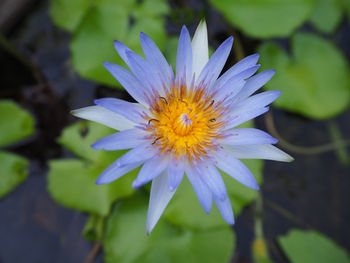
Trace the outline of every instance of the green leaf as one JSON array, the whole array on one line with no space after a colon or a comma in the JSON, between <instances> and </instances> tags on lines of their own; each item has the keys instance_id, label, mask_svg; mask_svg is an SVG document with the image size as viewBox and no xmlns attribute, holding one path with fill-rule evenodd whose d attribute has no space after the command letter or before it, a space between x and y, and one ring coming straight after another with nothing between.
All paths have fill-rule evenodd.
<instances>
[{"instance_id":1,"label":"green leaf","mask_svg":"<svg viewBox=\"0 0 350 263\"><path fill-rule=\"evenodd\" d=\"M347 15L349 23L350 23L350 0L343 0L344 8L345 11Z\"/></svg>"},{"instance_id":2,"label":"green leaf","mask_svg":"<svg viewBox=\"0 0 350 263\"><path fill-rule=\"evenodd\" d=\"M1 115L0 122L0 146L6 146L25 138L33 134L34 132L34 120L32 116L28 112L21 108L15 103L11 101L7 100L0 100L0 117Z\"/></svg>"},{"instance_id":3,"label":"green leaf","mask_svg":"<svg viewBox=\"0 0 350 263\"><path fill-rule=\"evenodd\" d=\"M83 234L86 239L90 241L96 242L101 240L104 234L105 228L106 218L95 214L90 214L88 219L85 225L83 230Z\"/></svg>"},{"instance_id":4,"label":"green leaf","mask_svg":"<svg viewBox=\"0 0 350 263\"><path fill-rule=\"evenodd\" d=\"M64 129L61 136L57 140L59 143L68 149L77 156L85 160L93 162L98 162L106 157L111 157L114 159L112 155L104 151L97 151L91 148L90 145L100 139L117 131L112 129L105 126L90 122L81 121L74 124Z\"/></svg>"},{"instance_id":5,"label":"green leaf","mask_svg":"<svg viewBox=\"0 0 350 263\"><path fill-rule=\"evenodd\" d=\"M350 258L344 249L340 247L330 239L318 232L314 231L305 231L294 229L289 232L288 235L280 237L278 239L283 249L286 253L291 262L296 263L312 262L323 263L345 263L350 262Z\"/></svg>"},{"instance_id":6,"label":"green leaf","mask_svg":"<svg viewBox=\"0 0 350 263\"><path fill-rule=\"evenodd\" d=\"M145 233L145 226L148 203L147 198L142 195L136 195L131 199L125 200L121 205L116 207L109 219L106 234L104 241L105 257L105 262L140 263L172 263L183 262L204 263L208 262L225 263L231 259L234 248L234 234L228 225L215 229L203 231L194 231L184 228L175 227L163 220L159 222L153 231L148 237Z\"/></svg>"},{"instance_id":7,"label":"green leaf","mask_svg":"<svg viewBox=\"0 0 350 263\"><path fill-rule=\"evenodd\" d=\"M12 190L26 179L28 174L28 162L26 159L14 154L6 152L0 151L0 164L1 168L0 181L0 198L3 198L7 194L12 191Z\"/></svg>"},{"instance_id":8,"label":"green leaf","mask_svg":"<svg viewBox=\"0 0 350 263\"><path fill-rule=\"evenodd\" d=\"M166 209L164 215L166 219L175 225L185 226L192 229L203 229L214 228L227 225L227 224L221 216L214 205L209 215L206 214L200 204L188 179L185 177L173 198ZM227 189L227 192L231 201L235 216L236 218L245 206L249 204L257 198L257 191L252 190L241 184L223 172L221 172ZM260 185L262 178L263 160L243 160L243 161L254 175ZM252 122L248 122L239 127L253 127Z\"/></svg>"},{"instance_id":9,"label":"green leaf","mask_svg":"<svg viewBox=\"0 0 350 263\"><path fill-rule=\"evenodd\" d=\"M310 21L316 28L322 32L329 33L333 32L339 24L341 20L343 14L343 10L342 1L344 0L318 0L316 6L312 15L310 19Z\"/></svg>"},{"instance_id":10,"label":"green leaf","mask_svg":"<svg viewBox=\"0 0 350 263\"><path fill-rule=\"evenodd\" d=\"M68 31L74 31L77 27L83 18L85 14L89 8L93 8L94 0L51 0L50 13L52 19L56 25Z\"/></svg>"},{"instance_id":11,"label":"green leaf","mask_svg":"<svg viewBox=\"0 0 350 263\"><path fill-rule=\"evenodd\" d=\"M292 38L292 53L291 57L280 47L276 44L272 43L266 43L259 47L259 52L261 55L261 63L264 69L276 68L277 72L273 79L267 83L266 88L269 90L281 90L283 95L275 101L275 105L283 109L298 113L310 118L319 119L325 119L330 118L340 113L349 105L350 97L350 86L349 69L346 61L340 51L329 42L312 34L298 33Z\"/></svg>"},{"instance_id":12,"label":"green leaf","mask_svg":"<svg viewBox=\"0 0 350 263\"><path fill-rule=\"evenodd\" d=\"M304 23L309 17L314 7L315 0L223 0L219 1L215 0L210 0L210 3L223 14L227 21L228 21L241 30L246 34L252 37L260 38L283 37L291 35L293 31Z\"/></svg>"},{"instance_id":13,"label":"green leaf","mask_svg":"<svg viewBox=\"0 0 350 263\"><path fill-rule=\"evenodd\" d=\"M58 140L61 144L65 146L78 156L83 160L76 159L54 160L49 163L50 170L48 176L48 189L53 198L59 203L67 207L104 216L109 213L112 203L121 198L131 195L134 191L131 186L132 181L136 176L137 170L132 171L121 178L107 185L96 185L95 182L100 173L114 161L120 157L125 151L116 151L112 152L102 151L97 151L87 148L96 140L110 134L113 130L91 122L79 122L65 129L62 136Z\"/></svg>"},{"instance_id":14,"label":"green leaf","mask_svg":"<svg viewBox=\"0 0 350 263\"><path fill-rule=\"evenodd\" d=\"M73 33L73 38L70 44L70 48L72 53L74 66L80 75L98 82L118 87L118 83L102 65L103 61L113 62L117 64L125 65L113 47L113 41L117 39L128 46L137 53L141 54L142 50L139 41L139 33L142 31L149 35L159 46L162 50L166 39L166 34L164 26L165 21L164 17L168 12L169 8L165 0L149 0L145 1L129 0L104 0L99 2L95 2L94 7L88 9L80 23Z\"/></svg>"},{"instance_id":15,"label":"green leaf","mask_svg":"<svg viewBox=\"0 0 350 263\"><path fill-rule=\"evenodd\" d=\"M7 146L31 135L34 133L34 119L30 114L15 103L9 100L1 100L0 103L0 146ZM0 151L0 164L1 168L0 183L0 199L10 192L27 178L28 174L28 161L24 158L8 152Z\"/></svg>"}]
</instances>

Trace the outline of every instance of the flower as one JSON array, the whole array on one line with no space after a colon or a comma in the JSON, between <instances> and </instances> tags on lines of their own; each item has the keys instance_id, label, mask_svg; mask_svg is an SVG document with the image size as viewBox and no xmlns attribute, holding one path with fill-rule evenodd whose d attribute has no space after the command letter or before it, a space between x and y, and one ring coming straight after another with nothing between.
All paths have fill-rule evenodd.
<instances>
[{"instance_id":1,"label":"flower","mask_svg":"<svg viewBox=\"0 0 350 263\"><path fill-rule=\"evenodd\" d=\"M280 91L268 91L255 95L251 95L264 85L274 74L275 70L267 70L255 75L260 65L256 65L259 55L251 55L236 64L219 77L229 55L233 42L233 36L226 39L209 59L206 22L202 21L199 25L192 40L186 27L182 27L178 45L176 61L176 75L154 42L144 33L140 34L141 45L146 59L136 54L118 40L114 42L116 50L131 70L127 70L121 66L106 62L104 65L138 103L133 103L114 98L95 99L96 106L85 107L72 112L76 116L103 124L120 131L101 139L91 146L95 149L114 150L131 149L102 172L95 183L106 184L119 178L128 172L143 165L132 185L136 189L152 180L146 227L147 234L151 232L186 174L205 212L210 213L213 200L224 219L230 224L234 224L234 218L231 204L222 178L218 168L251 189L259 190L257 182L249 170L238 158L257 158L282 161L292 161L291 157L274 146L277 140L261 130L250 128L234 128L237 126L268 111L268 105L280 95Z\"/></svg>"}]
</instances>

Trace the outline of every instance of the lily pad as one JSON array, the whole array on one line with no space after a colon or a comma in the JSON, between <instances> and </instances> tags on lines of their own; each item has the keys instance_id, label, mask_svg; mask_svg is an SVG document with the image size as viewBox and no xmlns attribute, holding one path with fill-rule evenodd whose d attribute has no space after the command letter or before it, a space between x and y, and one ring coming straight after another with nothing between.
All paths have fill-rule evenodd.
<instances>
[{"instance_id":1,"label":"lily pad","mask_svg":"<svg viewBox=\"0 0 350 263\"><path fill-rule=\"evenodd\" d=\"M138 263L180 263L178 262L209 263L213 262L220 263L229 262L234 251L234 247L235 237L229 226L213 229L201 231L195 231L182 227L177 227L172 225L165 221L160 221L148 237L145 232L145 226L148 203L147 197L139 193L132 198L124 201L121 205L115 207L114 211L109 218L106 234L104 241L105 258L105 262Z\"/></svg>"},{"instance_id":2,"label":"lily pad","mask_svg":"<svg viewBox=\"0 0 350 263\"><path fill-rule=\"evenodd\" d=\"M34 133L34 118L26 111L14 102L7 100L0 100L0 145L1 147L10 145L31 135ZM20 156L4 151L0 151L0 164L1 168L0 181L0 199L10 192L27 178L28 174L28 167L29 163L28 160Z\"/></svg>"},{"instance_id":3,"label":"lily pad","mask_svg":"<svg viewBox=\"0 0 350 263\"><path fill-rule=\"evenodd\" d=\"M249 36L259 38L286 37L292 34L294 30L303 24L310 16L313 10L315 2L314 0L223 0L219 1L215 0L210 0L210 3L223 14L227 21L231 23L234 27L239 29Z\"/></svg>"},{"instance_id":4,"label":"lily pad","mask_svg":"<svg viewBox=\"0 0 350 263\"><path fill-rule=\"evenodd\" d=\"M51 17L56 25L68 31L73 32L78 26L84 17L85 14L90 8L94 8L94 0L53 0L49 3L51 3L50 12Z\"/></svg>"},{"instance_id":5,"label":"lily pad","mask_svg":"<svg viewBox=\"0 0 350 263\"><path fill-rule=\"evenodd\" d=\"M294 229L289 232L286 236L279 237L278 239L283 249L290 260L294 263L314 262L321 263L346 263L350 262L350 258L346 251L335 243L330 239L318 232L314 231L305 231Z\"/></svg>"},{"instance_id":6,"label":"lily pad","mask_svg":"<svg viewBox=\"0 0 350 263\"><path fill-rule=\"evenodd\" d=\"M0 147L6 146L25 138L33 134L34 132L34 119L30 114L15 103L9 100L0 100L0 131L1 129L0 138Z\"/></svg>"},{"instance_id":7,"label":"lily pad","mask_svg":"<svg viewBox=\"0 0 350 263\"><path fill-rule=\"evenodd\" d=\"M330 42L312 34L302 33L298 33L292 37L291 53L290 57L281 47L274 43L266 43L259 47L259 52L261 55L261 63L265 69L275 68L277 72L273 79L266 84L266 88L270 90L281 90L282 94L280 98L274 102L275 106L315 119L327 119L337 115L348 107L350 100L350 86L349 69L346 61L342 53Z\"/></svg>"},{"instance_id":8,"label":"lily pad","mask_svg":"<svg viewBox=\"0 0 350 263\"><path fill-rule=\"evenodd\" d=\"M118 83L101 64L105 61L112 62L118 64L125 65L113 47L113 41L118 40L124 43L136 52L140 54L142 51L139 41L139 34L141 31L147 33L162 49L166 41L165 20L165 16L170 11L166 0L149 0L145 1L129 0L103 0L99 1L63 0L54 0L51 9L51 14L57 25L71 31L73 36L70 46L72 54L73 65L80 75L84 77L101 83L119 87Z\"/></svg>"},{"instance_id":9,"label":"lily pad","mask_svg":"<svg viewBox=\"0 0 350 263\"><path fill-rule=\"evenodd\" d=\"M62 135L58 140L60 143L69 149L81 159L76 159L54 160L49 163L50 169L48 176L48 189L53 198L59 203L67 207L77 209L84 212L88 212L104 216L109 213L112 203L121 198L130 196L134 191L131 185L137 174L137 170L132 171L116 181L106 185L96 185L95 181L100 173L115 160L121 156L125 151L116 151L112 152L102 151L98 151L88 148L92 143L101 138L114 132L112 129L90 122L79 122L65 129Z\"/></svg>"},{"instance_id":10,"label":"lily pad","mask_svg":"<svg viewBox=\"0 0 350 263\"><path fill-rule=\"evenodd\" d=\"M329 33L333 32L339 24L343 16L343 0L318 0L316 6L312 15L310 19L310 21L316 28L322 32Z\"/></svg>"},{"instance_id":11,"label":"lily pad","mask_svg":"<svg viewBox=\"0 0 350 263\"><path fill-rule=\"evenodd\" d=\"M2 198L10 192L27 178L28 172L28 161L24 158L14 154L2 151L0 151L0 163L1 167L0 182L0 199Z\"/></svg>"}]
</instances>

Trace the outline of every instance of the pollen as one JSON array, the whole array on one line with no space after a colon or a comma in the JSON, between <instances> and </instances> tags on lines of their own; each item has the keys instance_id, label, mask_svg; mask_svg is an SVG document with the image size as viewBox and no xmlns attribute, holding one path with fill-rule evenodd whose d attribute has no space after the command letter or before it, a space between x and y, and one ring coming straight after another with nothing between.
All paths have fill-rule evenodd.
<instances>
[{"instance_id":1,"label":"pollen","mask_svg":"<svg viewBox=\"0 0 350 263\"><path fill-rule=\"evenodd\" d=\"M173 85L165 97L154 95L151 107L152 118L148 118L147 130L151 133L150 137L154 140L153 145L159 149L160 153L171 153L178 159L184 156L188 157L190 161L201 160L208 155L211 149L216 149L217 146L216 139L224 137L220 132L225 123L222 117L228 111L220 103L216 103L212 96L208 93L207 89L198 87L189 89L184 85Z\"/></svg>"}]
</instances>

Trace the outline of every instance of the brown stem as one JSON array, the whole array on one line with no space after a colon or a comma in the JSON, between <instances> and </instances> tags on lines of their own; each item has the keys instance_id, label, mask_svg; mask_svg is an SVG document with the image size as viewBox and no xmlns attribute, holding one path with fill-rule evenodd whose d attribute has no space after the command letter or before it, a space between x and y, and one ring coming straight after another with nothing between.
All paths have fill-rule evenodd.
<instances>
[{"instance_id":1,"label":"brown stem","mask_svg":"<svg viewBox=\"0 0 350 263\"><path fill-rule=\"evenodd\" d=\"M299 153L297 154L311 155L320 154L325 152L334 150L338 149L338 145L341 142L334 143L328 143L316 146L311 146L309 147L293 145L281 137L276 128L274 124L274 121L272 112L268 112L265 116L265 122L268 132L279 140L279 145L283 148L284 148L290 152ZM346 139L341 141L342 146L343 145L350 145L350 139Z\"/></svg>"},{"instance_id":2,"label":"brown stem","mask_svg":"<svg viewBox=\"0 0 350 263\"><path fill-rule=\"evenodd\" d=\"M93 263L93 262L100 251L102 247L101 243L99 242L97 243L95 243L91 250L90 251L90 252L84 261L84 263Z\"/></svg>"},{"instance_id":3,"label":"brown stem","mask_svg":"<svg viewBox=\"0 0 350 263\"><path fill-rule=\"evenodd\" d=\"M294 216L291 212L284 208L269 200L265 198L264 201L265 204L279 214L283 216L289 220L305 228L311 229L315 228L314 227L306 223L300 219Z\"/></svg>"}]
</instances>

